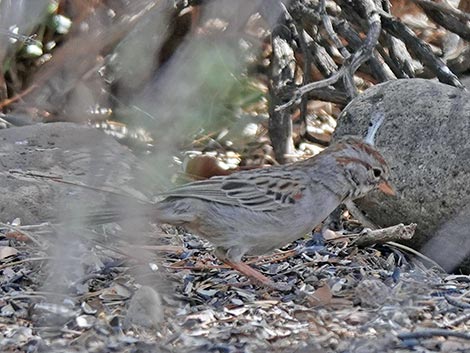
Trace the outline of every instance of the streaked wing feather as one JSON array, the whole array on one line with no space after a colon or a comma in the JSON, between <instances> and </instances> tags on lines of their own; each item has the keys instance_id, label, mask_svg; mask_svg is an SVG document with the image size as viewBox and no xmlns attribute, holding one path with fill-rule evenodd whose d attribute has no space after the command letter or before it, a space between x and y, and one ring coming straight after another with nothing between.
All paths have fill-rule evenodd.
<instances>
[{"instance_id":1,"label":"streaked wing feather","mask_svg":"<svg viewBox=\"0 0 470 353\"><path fill-rule=\"evenodd\" d=\"M215 177L207 180L190 183L164 193L161 195L168 197L192 197L200 199L229 205L245 207L255 211L271 211L292 205L302 197L302 193L306 187L304 182L305 178L303 175L279 168L269 168L267 169L236 173L228 176L220 177Z\"/></svg>"},{"instance_id":2,"label":"streaked wing feather","mask_svg":"<svg viewBox=\"0 0 470 353\"><path fill-rule=\"evenodd\" d=\"M213 177L213 178L201 181L198 181L186 184L179 187L159 194L160 196L169 197L191 197L209 201L217 202L232 205L239 205L237 201L234 199L227 198L226 194L221 188L223 181L224 177Z\"/></svg>"}]
</instances>

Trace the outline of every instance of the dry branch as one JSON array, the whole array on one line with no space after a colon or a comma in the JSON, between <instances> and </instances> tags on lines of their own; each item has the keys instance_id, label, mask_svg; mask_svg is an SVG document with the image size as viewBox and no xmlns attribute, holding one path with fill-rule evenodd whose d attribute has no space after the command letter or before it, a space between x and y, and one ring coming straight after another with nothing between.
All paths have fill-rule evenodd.
<instances>
[{"instance_id":1,"label":"dry branch","mask_svg":"<svg viewBox=\"0 0 470 353\"><path fill-rule=\"evenodd\" d=\"M408 225L400 224L386 228L373 230L369 229L365 230L352 244L362 247L369 246L375 244L381 244L392 241L397 241L410 240L413 236L416 229L416 224L413 223Z\"/></svg>"},{"instance_id":2,"label":"dry branch","mask_svg":"<svg viewBox=\"0 0 470 353\"><path fill-rule=\"evenodd\" d=\"M407 340L423 338L430 338L436 336L451 337L462 338L460 339L470 340L470 334L466 332L460 332L451 330L443 329L434 329L430 328L430 329L417 330L413 332L402 333L398 334L398 338L402 340Z\"/></svg>"},{"instance_id":3,"label":"dry branch","mask_svg":"<svg viewBox=\"0 0 470 353\"><path fill-rule=\"evenodd\" d=\"M327 87L334 84L342 79L347 93L350 98L357 96L357 91L353 82L353 75L363 63L370 59L377 43L381 32L381 24L380 17L373 2L369 2L369 6L371 6L368 17L369 30L365 39L362 44L356 52L345 59L342 67L334 74L330 77L326 79L308 84L301 87L293 94L293 98L286 103L278 106L273 110L277 112L284 110L292 105L306 94L313 90ZM331 34L334 38L336 35L332 33Z\"/></svg>"},{"instance_id":4,"label":"dry branch","mask_svg":"<svg viewBox=\"0 0 470 353\"><path fill-rule=\"evenodd\" d=\"M412 0L416 3L423 9L427 16L433 20L436 23L454 33L458 34L462 38L466 40L470 40L470 31L469 20L464 13L460 13L460 11L456 9L452 11L450 7L444 5L422 0ZM461 16L457 17L455 16L454 11L458 12ZM462 19L463 16L465 19Z\"/></svg>"},{"instance_id":5,"label":"dry branch","mask_svg":"<svg viewBox=\"0 0 470 353\"><path fill-rule=\"evenodd\" d=\"M310 24L311 30L305 29L313 39L309 46L312 53L313 63L326 78L315 82L303 82L303 85L294 91L289 101L275 107L274 111L278 112L300 102L301 98L308 93L326 88L333 91L341 80L349 100L358 93L352 77L360 67L371 75L378 83L396 78L416 77L416 69L423 63L442 82L461 88L463 87L456 75L449 69L445 62L434 54L429 44L422 40L406 25L391 15L389 1L383 1L381 8L372 0L362 0L353 2L340 0L334 0L339 10L334 11L328 10L328 4L333 2L321 0L307 5L296 2L292 7L293 17L302 22ZM413 0L425 10L435 22L466 39L470 33L468 22L470 15L444 4L438 4L425 0ZM342 55L343 65L337 69L331 56L332 51L329 45ZM365 40L361 40L361 31L367 34ZM325 31L322 38L317 38L321 30ZM414 62L412 55L420 62ZM325 43L325 38L331 42Z\"/></svg>"},{"instance_id":6,"label":"dry branch","mask_svg":"<svg viewBox=\"0 0 470 353\"><path fill-rule=\"evenodd\" d=\"M463 88L463 86L457 77L447 66L441 59L434 55L430 46L425 42L419 38L406 26L403 23L391 18L383 17L382 20L383 25L386 31L392 35L401 39L406 44L407 48L435 74L441 82L449 84L459 88Z\"/></svg>"},{"instance_id":7,"label":"dry branch","mask_svg":"<svg viewBox=\"0 0 470 353\"><path fill-rule=\"evenodd\" d=\"M272 108L282 103L282 93L286 88L294 84L296 63L294 53L292 46L292 39L293 37L291 28L287 25L279 25L272 31L272 47L273 47L271 59L271 81L270 90L271 103L270 107L269 132L276 159L281 164L289 161L289 156L294 155L294 147L292 137L292 127L291 112L288 110L276 110ZM286 18L285 22L290 18L286 10L284 14Z\"/></svg>"}]
</instances>

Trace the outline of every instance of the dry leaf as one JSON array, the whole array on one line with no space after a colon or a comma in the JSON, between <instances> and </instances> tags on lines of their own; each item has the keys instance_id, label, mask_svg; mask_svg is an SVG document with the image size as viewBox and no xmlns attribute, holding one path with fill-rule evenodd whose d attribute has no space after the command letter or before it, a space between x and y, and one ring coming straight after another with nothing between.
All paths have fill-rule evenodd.
<instances>
[{"instance_id":1,"label":"dry leaf","mask_svg":"<svg viewBox=\"0 0 470 353\"><path fill-rule=\"evenodd\" d=\"M224 175L228 175L233 171L223 169L218 163L217 159L215 157L207 155L198 155L186 161L184 170L187 175L197 180L211 178L209 177Z\"/></svg>"},{"instance_id":2,"label":"dry leaf","mask_svg":"<svg viewBox=\"0 0 470 353\"><path fill-rule=\"evenodd\" d=\"M317 306L323 305L327 305L331 303L333 296L333 295L330 288L326 283L325 285L317 289L308 299L311 304Z\"/></svg>"},{"instance_id":3,"label":"dry leaf","mask_svg":"<svg viewBox=\"0 0 470 353\"><path fill-rule=\"evenodd\" d=\"M0 249L0 260L2 260L10 256L13 256L17 254L18 252L19 251L14 248L6 246L1 246Z\"/></svg>"},{"instance_id":4,"label":"dry leaf","mask_svg":"<svg viewBox=\"0 0 470 353\"><path fill-rule=\"evenodd\" d=\"M11 231L7 233L6 232L5 237L8 239L13 239L19 241L25 242L29 242L30 240L30 238L24 234L20 232L16 231Z\"/></svg>"},{"instance_id":5,"label":"dry leaf","mask_svg":"<svg viewBox=\"0 0 470 353\"><path fill-rule=\"evenodd\" d=\"M326 229L323 233L324 239L327 240L333 240L339 237L342 237L342 235L335 232L329 229Z\"/></svg>"}]
</instances>

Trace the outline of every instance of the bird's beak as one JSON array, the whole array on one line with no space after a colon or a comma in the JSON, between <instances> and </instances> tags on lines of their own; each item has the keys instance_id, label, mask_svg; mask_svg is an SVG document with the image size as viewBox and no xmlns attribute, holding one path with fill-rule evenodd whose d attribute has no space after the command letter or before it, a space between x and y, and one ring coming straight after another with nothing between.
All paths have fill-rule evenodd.
<instances>
[{"instance_id":1,"label":"bird's beak","mask_svg":"<svg viewBox=\"0 0 470 353\"><path fill-rule=\"evenodd\" d=\"M378 185L378 189L387 195L394 196L396 195L396 193L393 187L389 182L384 180Z\"/></svg>"}]
</instances>

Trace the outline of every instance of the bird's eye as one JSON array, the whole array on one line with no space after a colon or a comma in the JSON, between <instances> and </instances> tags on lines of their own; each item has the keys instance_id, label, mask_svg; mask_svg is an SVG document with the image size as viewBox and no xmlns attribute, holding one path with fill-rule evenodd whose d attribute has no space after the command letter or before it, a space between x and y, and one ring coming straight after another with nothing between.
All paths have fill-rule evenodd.
<instances>
[{"instance_id":1,"label":"bird's eye","mask_svg":"<svg viewBox=\"0 0 470 353\"><path fill-rule=\"evenodd\" d=\"M377 178L381 177L382 173L382 170L378 168L373 168L373 174L375 178Z\"/></svg>"}]
</instances>

